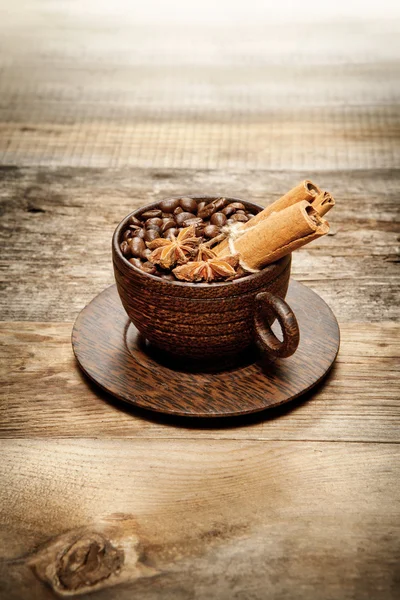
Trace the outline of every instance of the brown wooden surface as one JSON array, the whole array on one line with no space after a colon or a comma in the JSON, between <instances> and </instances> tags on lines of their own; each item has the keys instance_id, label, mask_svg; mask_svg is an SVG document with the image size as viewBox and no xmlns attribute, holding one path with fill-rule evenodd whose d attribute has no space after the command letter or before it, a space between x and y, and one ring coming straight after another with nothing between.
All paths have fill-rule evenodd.
<instances>
[{"instance_id":1,"label":"brown wooden surface","mask_svg":"<svg viewBox=\"0 0 400 600\"><path fill-rule=\"evenodd\" d=\"M216 22L202 18L179 28L180 11L165 23L140 19L127 3L57 2L0 2L0 124L1 272L0 535L0 597L15 600L55 598L45 576L62 563L59 555L75 543L90 550L85 575L97 559L101 539L124 551L124 566L117 575L109 561L110 573L87 598L195 599L276 600L302 599L391 600L398 597L400 548L399 491L399 365L400 343L398 280L399 141L398 72L400 22L382 9L381 18L357 17L341 20L335 14L299 24L291 14L277 24L250 11L232 27L232 8L222 9ZM338 204L329 215L332 235L296 252L291 273L318 293L338 316L342 337L339 358L324 384L302 401L242 420L190 426L178 419L152 416L111 399L86 381L75 363L70 342L72 323L83 306L112 282L111 234L122 217L142 204L177 194L202 192L239 196L266 205L307 176L332 193ZM91 570L88 587L97 579Z\"/></svg>"},{"instance_id":2,"label":"brown wooden surface","mask_svg":"<svg viewBox=\"0 0 400 600\"><path fill-rule=\"evenodd\" d=\"M115 286L111 286L98 295L79 315L73 329L72 342L75 355L85 374L105 391L119 399L148 410L183 417L222 417L241 416L281 405L302 395L318 384L331 368L339 349L340 335L337 322L329 307L311 290L298 282L292 281L288 293L287 300L296 314L301 335L299 346L293 356L271 363L265 353L251 347L247 348L238 360L224 365L225 354L199 366L198 362L172 356L146 343L135 327L131 325L121 303Z\"/></svg>"}]
</instances>

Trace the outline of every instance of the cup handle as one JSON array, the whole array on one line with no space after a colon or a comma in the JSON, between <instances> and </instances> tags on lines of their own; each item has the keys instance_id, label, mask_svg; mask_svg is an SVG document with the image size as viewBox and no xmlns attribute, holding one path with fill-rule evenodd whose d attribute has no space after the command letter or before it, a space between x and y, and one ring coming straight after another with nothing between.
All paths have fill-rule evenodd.
<instances>
[{"instance_id":1,"label":"cup handle","mask_svg":"<svg viewBox=\"0 0 400 600\"><path fill-rule=\"evenodd\" d=\"M298 346L300 335L297 320L293 312L287 303L283 299L268 292L261 292L255 298L256 304L254 318L255 331L260 342L263 348L270 358L285 358L291 356L296 350ZM271 309L281 326L284 341L280 341L273 332L264 314L265 309Z\"/></svg>"}]
</instances>

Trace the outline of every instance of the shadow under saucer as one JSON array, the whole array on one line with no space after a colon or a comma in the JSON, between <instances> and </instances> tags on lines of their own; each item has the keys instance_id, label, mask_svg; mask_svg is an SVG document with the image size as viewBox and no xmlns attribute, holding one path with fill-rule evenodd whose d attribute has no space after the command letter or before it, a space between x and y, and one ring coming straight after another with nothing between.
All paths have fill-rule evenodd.
<instances>
[{"instance_id":1,"label":"shadow under saucer","mask_svg":"<svg viewBox=\"0 0 400 600\"><path fill-rule=\"evenodd\" d=\"M300 343L295 353L288 358L270 362L255 344L242 353L223 361L203 361L182 359L157 349L144 339L130 322L122 306L115 285L108 288L98 295L80 314L75 323L72 335L72 345L79 364L86 375L104 390L119 399L144 409L177 416L206 418L228 417L253 413L284 404L307 392L322 380L333 364L339 348L340 335L336 319L329 307L317 294L302 284L291 280L287 298L297 317L300 330Z\"/></svg>"}]
</instances>

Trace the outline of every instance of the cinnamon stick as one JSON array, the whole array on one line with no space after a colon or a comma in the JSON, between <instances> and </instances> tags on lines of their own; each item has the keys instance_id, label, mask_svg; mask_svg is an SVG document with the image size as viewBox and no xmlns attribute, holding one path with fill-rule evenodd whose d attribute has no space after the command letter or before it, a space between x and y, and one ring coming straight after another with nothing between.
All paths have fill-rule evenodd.
<instances>
[{"instance_id":1,"label":"cinnamon stick","mask_svg":"<svg viewBox=\"0 0 400 600\"><path fill-rule=\"evenodd\" d=\"M291 205L281 211L272 213L269 218L260 222L254 227L250 228L234 241L230 240L228 249L220 249L221 244L214 249L220 258L225 255L238 253L240 257L240 263L243 268L251 272L257 271L269 264L279 259L313 240L326 234L329 230L329 223L321 217L308 201L304 200Z\"/></svg>"},{"instance_id":2,"label":"cinnamon stick","mask_svg":"<svg viewBox=\"0 0 400 600\"><path fill-rule=\"evenodd\" d=\"M243 231L248 228L256 226L260 222L267 218L274 212L278 212L296 203L304 200L313 201L322 193L319 187L310 180L306 179L293 188L280 198L265 208L246 223L242 224L237 224L236 231ZM228 243L226 239L218 247L221 251L228 249Z\"/></svg>"},{"instance_id":3,"label":"cinnamon stick","mask_svg":"<svg viewBox=\"0 0 400 600\"><path fill-rule=\"evenodd\" d=\"M324 215L335 206L335 201L329 192L323 191L314 198L311 202L311 204L316 211L322 216Z\"/></svg>"}]
</instances>

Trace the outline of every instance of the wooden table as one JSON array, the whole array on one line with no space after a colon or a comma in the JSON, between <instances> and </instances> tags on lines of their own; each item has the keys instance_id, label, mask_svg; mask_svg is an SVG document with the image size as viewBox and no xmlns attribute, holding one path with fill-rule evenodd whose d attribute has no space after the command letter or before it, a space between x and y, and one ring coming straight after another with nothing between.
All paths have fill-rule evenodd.
<instances>
[{"instance_id":1,"label":"wooden table","mask_svg":"<svg viewBox=\"0 0 400 600\"><path fill-rule=\"evenodd\" d=\"M254 20L233 30L228 25L139 23L116 2L114 11L101 4L13 0L0 6L1 81L0 118L2 277L2 372L0 490L0 597L9 600L54 598L51 582L61 578L64 594L94 589L89 599L158 599L388 599L398 597L400 545L399 466L399 298L398 294L399 120L396 82L399 21L327 21L310 26ZM331 235L295 253L293 275L327 300L341 324L342 344L337 363L324 384L306 398L285 407L247 419L214 423L173 420L131 409L106 396L86 380L75 363L70 344L71 325L81 308L113 281L109 244L114 227L127 212L149 201L178 193L215 192L268 203L308 176L336 196L337 206L331 217Z\"/></svg>"}]
</instances>

